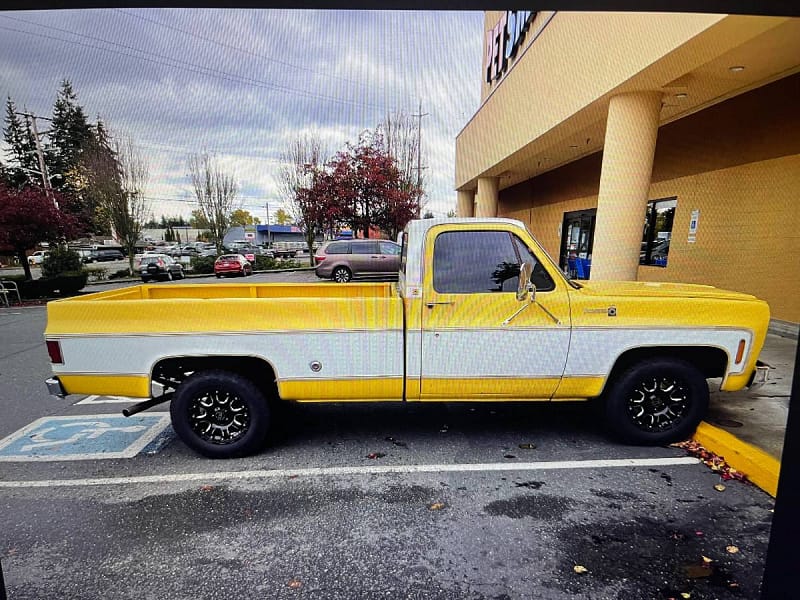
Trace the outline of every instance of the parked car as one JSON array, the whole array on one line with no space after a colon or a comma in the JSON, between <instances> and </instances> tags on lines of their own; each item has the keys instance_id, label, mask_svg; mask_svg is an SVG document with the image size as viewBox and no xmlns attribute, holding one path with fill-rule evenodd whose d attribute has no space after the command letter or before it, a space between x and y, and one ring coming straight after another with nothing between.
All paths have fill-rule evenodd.
<instances>
[{"instance_id":1,"label":"parked car","mask_svg":"<svg viewBox=\"0 0 800 600\"><path fill-rule=\"evenodd\" d=\"M152 254L142 256L139 269L142 281L147 282L154 279L163 279L168 280L179 279L183 279L185 276L182 265L166 254Z\"/></svg>"},{"instance_id":2,"label":"parked car","mask_svg":"<svg viewBox=\"0 0 800 600\"><path fill-rule=\"evenodd\" d=\"M29 265L41 265L45 256L49 253L46 251L36 251L29 256L28 257L28 261Z\"/></svg>"},{"instance_id":3,"label":"parked car","mask_svg":"<svg viewBox=\"0 0 800 600\"><path fill-rule=\"evenodd\" d=\"M226 254L217 258L214 264L214 273L218 279L224 275L238 274L244 277L253 273L252 265L242 254Z\"/></svg>"},{"instance_id":4,"label":"parked car","mask_svg":"<svg viewBox=\"0 0 800 600\"><path fill-rule=\"evenodd\" d=\"M124 254L119 250L115 249L94 249L89 256L89 262L98 262L120 260L124 260L125 258Z\"/></svg>"},{"instance_id":5,"label":"parked car","mask_svg":"<svg viewBox=\"0 0 800 600\"><path fill-rule=\"evenodd\" d=\"M367 277L396 278L399 271L401 248L397 243L387 240L343 240L326 243L315 253L316 275L321 278L329 278L337 282L344 283L349 281L354 277Z\"/></svg>"}]
</instances>

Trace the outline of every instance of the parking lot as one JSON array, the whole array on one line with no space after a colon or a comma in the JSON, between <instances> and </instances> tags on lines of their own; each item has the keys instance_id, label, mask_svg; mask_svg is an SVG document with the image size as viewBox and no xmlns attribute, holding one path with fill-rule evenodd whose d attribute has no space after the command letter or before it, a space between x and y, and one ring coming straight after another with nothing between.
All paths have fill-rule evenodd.
<instances>
[{"instance_id":1,"label":"parking lot","mask_svg":"<svg viewBox=\"0 0 800 600\"><path fill-rule=\"evenodd\" d=\"M0 309L0 415L0 557L10 598L575 598L750 598L758 596L773 506L771 497L745 482L726 481L680 449L622 446L606 436L585 404L434 404L305 405L288 407L275 428L270 446L255 457L217 462L196 456L174 437L163 404L126 420L119 415L127 400L111 397L49 398L43 383L50 370L43 341L44 307ZM310 270L256 275L246 281L319 281ZM113 283L87 289L106 289L132 283ZM214 276L190 281L216 284Z\"/></svg>"}]
</instances>

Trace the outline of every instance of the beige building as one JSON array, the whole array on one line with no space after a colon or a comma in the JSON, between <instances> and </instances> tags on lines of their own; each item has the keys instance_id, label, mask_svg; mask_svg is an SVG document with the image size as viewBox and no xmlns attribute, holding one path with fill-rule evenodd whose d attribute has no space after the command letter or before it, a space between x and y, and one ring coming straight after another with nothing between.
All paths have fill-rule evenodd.
<instances>
[{"instance_id":1,"label":"beige building","mask_svg":"<svg viewBox=\"0 0 800 600\"><path fill-rule=\"evenodd\" d=\"M522 219L563 269L580 278L703 283L754 294L769 302L773 318L793 328L800 322L800 19L725 15L538 12L486 12L483 62L481 106L456 139L456 184L459 216L504 216Z\"/></svg>"}]
</instances>

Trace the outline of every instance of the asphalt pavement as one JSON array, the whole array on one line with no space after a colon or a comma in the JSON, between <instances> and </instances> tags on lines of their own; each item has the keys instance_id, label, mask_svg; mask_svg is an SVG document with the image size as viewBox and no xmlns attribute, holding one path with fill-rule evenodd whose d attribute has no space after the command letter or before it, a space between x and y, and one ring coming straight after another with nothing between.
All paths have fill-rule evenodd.
<instances>
[{"instance_id":1,"label":"asphalt pavement","mask_svg":"<svg viewBox=\"0 0 800 600\"><path fill-rule=\"evenodd\" d=\"M267 448L255 457L217 462L192 454L160 420L164 405L145 412L153 423L120 426L113 420L125 404L118 399L101 397L52 399L42 385L50 370L43 343L44 307L0 309L0 439L17 438L4 449L37 447L31 461L0 455L0 557L10 598L542 598L745 598L758 597L773 507L772 497L749 483L724 479L679 448L622 446L606 436L586 404L436 404L299 405L286 408ZM85 456L52 456L59 426L90 447ZM152 431L152 438L128 458L116 457L109 446ZM311 272L254 276L251 281L316 281Z\"/></svg>"}]
</instances>

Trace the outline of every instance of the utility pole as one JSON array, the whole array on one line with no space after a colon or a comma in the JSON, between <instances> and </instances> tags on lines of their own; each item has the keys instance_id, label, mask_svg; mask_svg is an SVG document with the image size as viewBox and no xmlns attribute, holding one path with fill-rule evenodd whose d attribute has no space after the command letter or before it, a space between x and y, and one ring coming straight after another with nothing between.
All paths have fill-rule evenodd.
<instances>
[{"instance_id":1,"label":"utility pole","mask_svg":"<svg viewBox=\"0 0 800 600\"><path fill-rule=\"evenodd\" d=\"M30 126L34 135L34 140L36 148L36 152L40 168L40 174L41 174L46 195L51 198L57 210L59 207L51 188L43 153L39 139L40 135L37 128L36 119L39 118L52 121L53 120L46 117L37 117L32 113L25 112L23 113L15 113L26 117L26 121ZM42 135L48 133L43 131Z\"/></svg>"},{"instance_id":2,"label":"utility pole","mask_svg":"<svg viewBox=\"0 0 800 600\"><path fill-rule=\"evenodd\" d=\"M418 114L413 114L412 117L418 118L418 128L417 151L417 178L418 198L417 219L420 215L422 189L421 184L421 172L422 168L421 161L421 125L423 116L428 116L429 113L422 113L422 109L421 98L419 101L419 110Z\"/></svg>"},{"instance_id":3,"label":"utility pole","mask_svg":"<svg viewBox=\"0 0 800 600\"><path fill-rule=\"evenodd\" d=\"M269 248L271 248L271 241L270 222L269 203L270 202L266 201L266 212L267 234L267 239L268 237L267 246Z\"/></svg>"}]
</instances>

